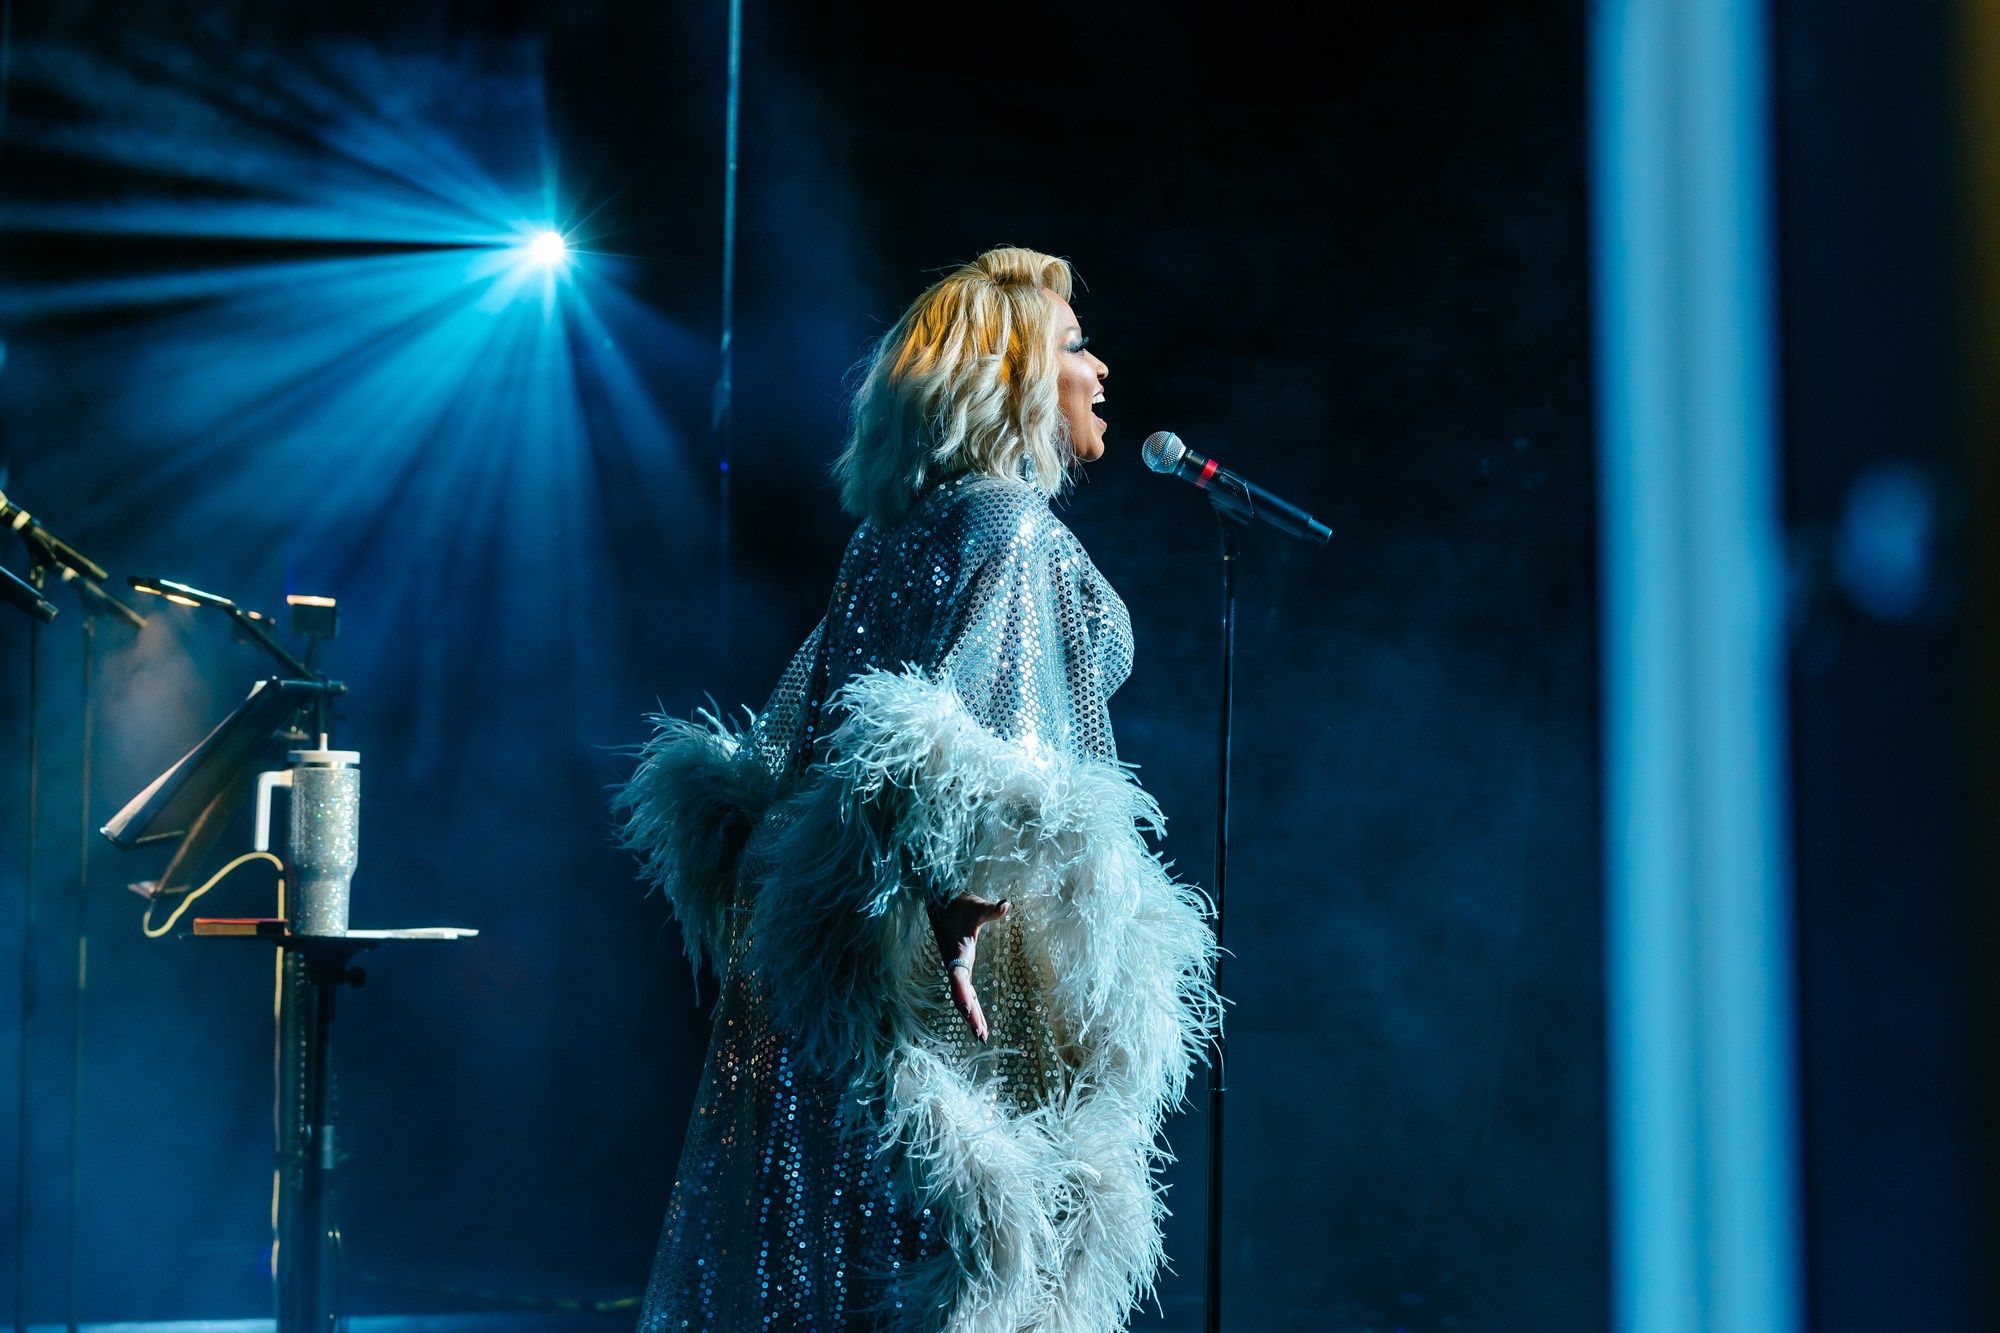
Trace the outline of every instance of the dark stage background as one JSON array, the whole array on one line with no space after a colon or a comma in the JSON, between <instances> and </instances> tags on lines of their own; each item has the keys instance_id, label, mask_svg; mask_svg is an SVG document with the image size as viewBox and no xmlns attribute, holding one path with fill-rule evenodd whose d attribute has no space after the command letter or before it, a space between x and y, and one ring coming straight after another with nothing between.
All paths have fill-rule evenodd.
<instances>
[{"instance_id":1,"label":"dark stage background","mask_svg":"<svg viewBox=\"0 0 2000 1333\"><path fill-rule=\"evenodd\" d=\"M336 740L365 753L364 839L355 924L473 924L478 941L381 957L341 1016L348 1267L357 1310L500 1309L634 1297L646 1275L707 1033L672 928L609 843L605 798L648 709L759 703L819 610L847 531L823 474L839 445L843 374L935 270L1003 242L1069 255L1087 287L1074 303L1110 375L1110 450L1062 512L1132 609L1139 664L1113 707L1121 748L1171 817L1167 854L1209 882L1217 543L1199 498L1140 469L1138 441L1165 427L1319 512L1337 534L1324 552L1253 533L1242 572L1230 973L1232 1074L1226 1255L1231 1329L1594 1329L1607 1323L1591 495L1587 393L1581 5L1417 3L1324 10L1295 25L1243 7L920 9L793 3L746 6L730 569L724 582L710 403L719 312L724 5L20 5L1 157L4 489L114 571L175 577L274 610L288 591L338 595L345 626L327 661L353 687ZM257 946L141 936L126 884L161 865L91 847L81 1106L80 1313L87 1320L264 1314L270 1151L270 959ZM35 1320L59 1319L65 1290L81 616L71 602L46 639L26 1305ZM144 635L101 630L92 824L191 744L263 668L217 621L150 601ZM1165 1325L1192 1327L1200 1305L1205 1123L1198 1104L1175 1120ZM24 647L10 622L0 681L0 907L20 930ZM558 220L589 250L556 289L479 270L478 224ZM268 877L246 870L195 909L220 916L268 911Z\"/></svg>"}]
</instances>

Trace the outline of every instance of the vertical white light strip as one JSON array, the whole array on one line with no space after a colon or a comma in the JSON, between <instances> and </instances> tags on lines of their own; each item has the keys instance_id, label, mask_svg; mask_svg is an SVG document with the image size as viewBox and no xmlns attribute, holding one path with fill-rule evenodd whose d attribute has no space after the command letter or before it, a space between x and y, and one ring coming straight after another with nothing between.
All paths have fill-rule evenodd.
<instances>
[{"instance_id":1,"label":"vertical white light strip","mask_svg":"<svg viewBox=\"0 0 2000 1333\"><path fill-rule=\"evenodd\" d=\"M1760 0L1603 0L1591 10L1590 89L1604 682L1607 998L1614 1322L1623 1333L1792 1333L1800 1327L1782 559L1778 484L1765 4Z\"/></svg>"}]
</instances>

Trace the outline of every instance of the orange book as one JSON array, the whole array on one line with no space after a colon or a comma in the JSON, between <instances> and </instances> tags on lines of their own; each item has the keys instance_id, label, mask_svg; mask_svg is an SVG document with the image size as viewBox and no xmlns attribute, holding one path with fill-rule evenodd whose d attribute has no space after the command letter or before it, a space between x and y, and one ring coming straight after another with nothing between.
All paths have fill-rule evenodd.
<instances>
[{"instance_id":1,"label":"orange book","mask_svg":"<svg viewBox=\"0 0 2000 1333\"><path fill-rule=\"evenodd\" d=\"M283 918L194 918L191 931L198 936L234 936L281 937L287 934L288 923Z\"/></svg>"}]
</instances>

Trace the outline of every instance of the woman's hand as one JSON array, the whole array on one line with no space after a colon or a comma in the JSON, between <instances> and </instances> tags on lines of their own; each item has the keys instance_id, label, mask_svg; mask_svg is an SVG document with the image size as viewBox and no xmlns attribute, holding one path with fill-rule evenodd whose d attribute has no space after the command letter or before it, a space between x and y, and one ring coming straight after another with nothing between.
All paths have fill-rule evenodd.
<instances>
[{"instance_id":1,"label":"woman's hand","mask_svg":"<svg viewBox=\"0 0 2000 1333\"><path fill-rule=\"evenodd\" d=\"M978 933L984 926L1006 915L1009 909L1008 901L993 902L970 895L962 895L930 910L930 917L940 956L946 963L950 993L955 1005L979 1040L985 1043L989 1038L989 1031L972 981L972 965L975 961Z\"/></svg>"}]
</instances>

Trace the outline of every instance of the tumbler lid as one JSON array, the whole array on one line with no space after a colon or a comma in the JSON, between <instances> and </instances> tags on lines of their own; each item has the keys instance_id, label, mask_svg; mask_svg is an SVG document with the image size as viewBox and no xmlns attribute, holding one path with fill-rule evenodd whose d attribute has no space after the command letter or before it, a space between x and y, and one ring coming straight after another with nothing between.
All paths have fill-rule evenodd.
<instances>
[{"instance_id":1,"label":"tumbler lid","mask_svg":"<svg viewBox=\"0 0 2000 1333\"><path fill-rule=\"evenodd\" d=\"M359 751L308 749L288 751L288 761L298 766L336 768L358 768L361 757Z\"/></svg>"}]
</instances>

